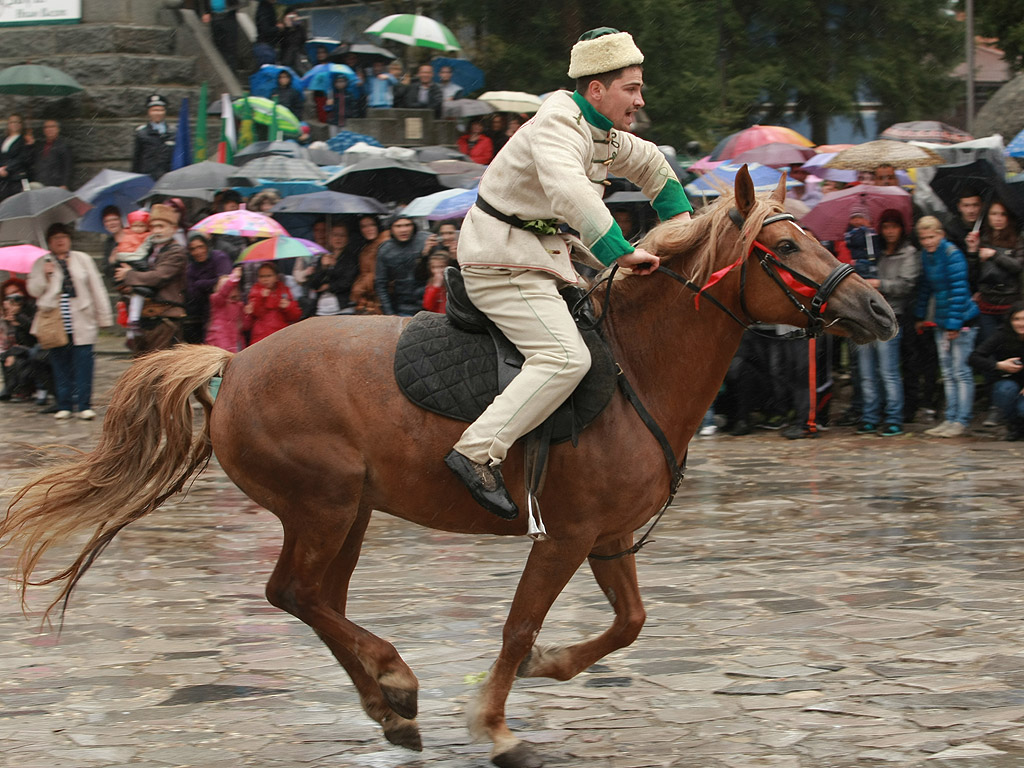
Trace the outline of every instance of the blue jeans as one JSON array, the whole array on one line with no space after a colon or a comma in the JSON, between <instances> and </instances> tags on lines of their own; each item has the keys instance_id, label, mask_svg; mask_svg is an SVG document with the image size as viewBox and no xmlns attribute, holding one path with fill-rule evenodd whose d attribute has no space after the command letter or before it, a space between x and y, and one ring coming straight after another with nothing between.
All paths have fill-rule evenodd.
<instances>
[{"instance_id":1,"label":"blue jeans","mask_svg":"<svg viewBox=\"0 0 1024 768\"><path fill-rule=\"evenodd\" d=\"M1021 393L1022 387L1014 379L1004 378L998 380L993 383L991 394L991 399L993 403L999 410L1008 424L1024 424L1024 397Z\"/></svg>"},{"instance_id":2,"label":"blue jeans","mask_svg":"<svg viewBox=\"0 0 1024 768\"><path fill-rule=\"evenodd\" d=\"M94 362L92 345L77 346L69 344L63 347L51 349L49 358L54 377L56 404L59 410L73 411L76 405L79 412L90 409Z\"/></svg>"},{"instance_id":3,"label":"blue jeans","mask_svg":"<svg viewBox=\"0 0 1024 768\"><path fill-rule=\"evenodd\" d=\"M883 389L885 403L884 424L902 425L904 402L903 383L900 371L900 335L890 340L874 342L856 347L856 352L863 400L862 419L864 423L879 425L882 414L882 395Z\"/></svg>"},{"instance_id":4,"label":"blue jeans","mask_svg":"<svg viewBox=\"0 0 1024 768\"><path fill-rule=\"evenodd\" d=\"M977 328L963 328L955 339L946 339L946 331L936 327L934 332L946 403L944 419L949 422L956 422L969 427L973 411L974 385L973 373L967 361L974 347L977 332Z\"/></svg>"}]
</instances>

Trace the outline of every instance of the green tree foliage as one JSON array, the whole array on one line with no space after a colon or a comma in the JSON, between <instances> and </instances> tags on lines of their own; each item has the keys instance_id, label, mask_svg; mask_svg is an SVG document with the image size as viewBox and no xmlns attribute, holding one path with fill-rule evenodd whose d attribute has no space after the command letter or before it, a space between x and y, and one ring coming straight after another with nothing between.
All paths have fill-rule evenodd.
<instances>
[{"instance_id":1,"label":"green tree foliage","mask_svg":"<svg viewBox=\"0 0 1024 768\"><path fill-rule=\"evenodd\" d=\"M489 88L543 92L572 86L566 76L569 48L584 30L604 25L630 30L647 57L645 96L653 125L648 138L678 146L695 139L708 148L724 135L755 122L770 122L788 115L809 119L815 143L827 143L828 122L834 116L858 117L858 101L878 101L883 123L937 116L956 94L947 73L962 59L962 29L946 11L949 0L635 0L628 4L599 0L550 0L542 3L517 0L440 0L439 12L450 24L476 30L476 45L465 52L487 73Z\"/></svg>"},{"instance_id":2,"label":"green tree foliage","mask_svg":"<svg viewBox=\"0 0 1024 768\"><path fill-rule=\"evenodd\" d=\"M985 0L981 2L974 2L975 12L975 31L979 35L998 39L998 47L1004 51L1006 59L1015 72L1024 71L1024 4L1019 0ZM959 4L962 10L964 4L961 0Z\"/></svg>"}]
</instances>

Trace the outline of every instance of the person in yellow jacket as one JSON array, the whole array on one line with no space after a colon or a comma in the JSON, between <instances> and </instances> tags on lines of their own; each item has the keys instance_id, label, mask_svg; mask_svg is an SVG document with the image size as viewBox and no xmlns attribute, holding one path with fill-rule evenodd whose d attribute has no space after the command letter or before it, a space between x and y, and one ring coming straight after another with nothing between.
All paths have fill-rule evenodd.
<instances>
[{"instance_id":1,"label":"person in yellow jacket","mask_svg":"<svg viewBox=\"0 0 1024 768\"><path fill-rule=\"evenodd\" d=\"M556 91L498 153L481 178L478 201L466 217L460 234L458 258L469 297L512 341L525 357L521 371L461 437L444 460L483 508L507 520L519 514L505 487L499 468L511 444L544 421L568 397L590 368L590 354L559 290L578 281L570 258L603 267L616 263L644 276L659 268L658 256L630 245L601 198L609 172L639 185L661 219L689 216L692 210L680 183L659 148L629 132L636 112L644 106L642 94L644 57L629 33L605 27L586 32L572 48L568 76L576 81L576 92ZM560 233L562 223L579 233L579 239Z\"/></svg>"}]
</instances>

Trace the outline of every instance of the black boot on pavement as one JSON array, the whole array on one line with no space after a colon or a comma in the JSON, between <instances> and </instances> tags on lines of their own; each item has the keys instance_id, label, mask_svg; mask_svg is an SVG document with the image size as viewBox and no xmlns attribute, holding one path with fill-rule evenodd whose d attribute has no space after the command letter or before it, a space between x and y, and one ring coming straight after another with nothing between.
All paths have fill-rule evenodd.
<instances>
[{"instance_id":1,"label":"black boot on pavement","mask_svg":"<svg viewBox=\"0 0 1024 768\"><path fill-rule=\"evenodd\" d=\"M465 485L476 502L490 512L505 520L515 519L518 515L518 508L507 492L500 470L496 467L476 462L453 449L444 459L445 463Z\"/></svg>"}]
</instances>

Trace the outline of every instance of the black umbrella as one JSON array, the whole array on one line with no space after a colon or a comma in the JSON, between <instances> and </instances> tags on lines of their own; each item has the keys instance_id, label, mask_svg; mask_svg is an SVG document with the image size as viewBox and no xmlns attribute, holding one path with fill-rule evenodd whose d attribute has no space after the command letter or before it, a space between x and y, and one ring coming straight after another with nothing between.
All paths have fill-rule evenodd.
<instances>
[{"instance_id":1,"label":"black umbrella","mask_svg":"<svg viewBox=\"0 0 1024 768\"><path fill-rule=\"evenodd\" d=\"M343 157L340 153L328 148L318 147L310 147L307 151L309 160L320 166L335 166L342 165L344 161Z\"/></svg>"},{"instance_id":2,"label":"black umbrella","mask_svg":"<svg viewBox=\"0 0 1024 768\"><path fill-rule=\"evenodd\" d=\"M164 174L157 182L143 200L147 200L157 197L171 197L194 198L211 201L217 191L229 186L258 186L257 182L250 178L243 179L245 183L229 184L228 179L237 175L239 169L231 164L203 161Z\"/></svg>"},{"instance_id":3,"label":"black umbrella","mask_svg":"<svg viewBox=\"0 0 1024 768\"><path fill-rule=\"evenodd\" d=\"M958 199L965 194L973 194L981 196L985 210L992 201L1001 201L1018 221L1024 223L1024 197L1019 190L1019 186L1007 184L993 165L988 160L981 159L968 163L936 167L934 176L930 183L931 188L944 204L949 212L956 216Z\"/></svg>"},{"instance_id":4,"label":"black umbrella","mask_svg":"<svg viewBox=\"0 0 1024 768\"><path fill-rule=\"evenodd\" d=\"M241 166L252 160L262 157L271 156L281 156L294 158L307 159L307 149L292 141L260 141L251 144L238 151L234 157L235 164Z\"/></svg>"},{"instance_id":5,"label":"black umbrella","mask_svg":"<svg viewBox=\"0 0 1024 768\"><path fill-rule=\"evenodd\" d=\"M422 163L428 163L433 161L450 159L470 161L469 157L463 153L453 148L440 145L430 145L416 149L416 160Z\"/></svg>"},{"instance_id":6,"label":"black umbrella","mask_svg":"<svg viewBox=\"0 0 1024 768\"><path fill-rule=\"evenodd\" d=\"M437 176L439 184L443 187L452 189L457 188L472 189L479 185L481 179L486 166L480 166L479 172L471 172L459 174L446 174Z\"/></svg>"},{"instance_id":7,"label":"black umbrella","mask_svg":"<svg viewBox=\"0 0 1024 768\"><path fill-rule=\"evenodd\" d=\"M239 176L229 176L229 184L233 186L245 186L244 181L240 176L277 181L311 180L319 182L326 179L326 175L318 166L306 159L276 155L270 155L254 159L246 163L238 172Z\"/></svg>"},{"instance_id":8,"label":"black umbrella","mask_svg":"<svg viewBox=\"0 0 1024 768\"><path fill-rule=\"evenodd\" d=\"M42 247L46 247L45 231L51 224L60 223L69 224L88 212L93 206L77 197L73 192L56 187L45 187L38 189L33 189L16 194L0 203L0 241L20 243L35 241Z\"/></svg>"},{"instance_id":9,"label":"black umbrella","mask_svg":"<svg viewBox=\"0 0 1024 768\"><path fill-rule=\"evenodd\" d=\"M424 164L382 156L367 158L351 166L345 168L328 182L328 187L335 191L364 196L387 202L405 201L441 190L437 174Z\"/></svg>"}]
</instances>

